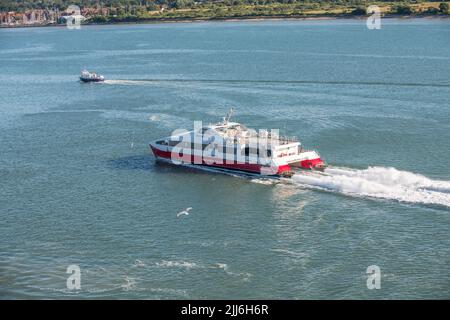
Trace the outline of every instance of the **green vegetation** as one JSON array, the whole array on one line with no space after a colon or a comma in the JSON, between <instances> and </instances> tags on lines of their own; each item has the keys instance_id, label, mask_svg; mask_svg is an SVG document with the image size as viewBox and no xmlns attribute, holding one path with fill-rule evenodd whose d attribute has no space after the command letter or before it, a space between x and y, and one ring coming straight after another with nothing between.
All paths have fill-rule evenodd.
<instances>
[{"instance_id":1,"label":"green vegetation","mask_svg":"<svg viewBox=\"0 0 450 320\"><path fill-rule=\"evenodd\" d=\"M407 5L402 5L404 4L396 6L395 10L395 14L396 13L400 15L411 15L413 13L413 9L409 6Z\"/></svg>"},{"instance_id":2,"label":"green vegetation","mask_svg":"<svg viewBox=\"0 0 450 320\"><path fill-rule=\"evenodd\" d=\"M106 23L168 20L211 19L273 17L285 18L290 17L334 17L363 16L367 15L366 8L370 5L379 5L382 15L449 15L449 6L448 2L414 0L394 1L344 0L13 0L0 0L0 11L16 11L21 12L31 9L53 9L64 10L70 5L76 4L81 8L93 8L97 10L91 11L86 15L88 18L87 23Z\"/></svg>"},{"instance_id":3,"label":"green vegetation","mask_svg":"<svg viewBox=\"0 0 450 320\"><path fill-rule=\"evenodd\" d=\"M439 13L439 9L438 9L434 7L429 7L425 10L427 11L424 11L426 14L435 15Z\"/></svg>"},{"instance_id":4,"label":"green vegetation","mask_svg":"<svg viewBox=\"0 0 450 320\"><path fill-rule=\"evenodd\" d=\"M355 9L351 11L351 14L357 16L362 16L367 14L367 11L365 7L359 7L355 8Z\"/></svg>"}]
</instances>

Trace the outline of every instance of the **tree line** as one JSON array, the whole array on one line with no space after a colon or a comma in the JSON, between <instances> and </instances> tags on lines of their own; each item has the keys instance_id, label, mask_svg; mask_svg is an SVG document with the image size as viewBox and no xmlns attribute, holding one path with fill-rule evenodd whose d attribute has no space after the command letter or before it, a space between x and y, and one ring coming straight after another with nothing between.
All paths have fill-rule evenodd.
<instances>
[{"instance_id":1,"label":"tree line","mask_svg":"<svg viewBox=\"0 0 450 320\"><path fill-rule=\"evenodd\" d=\"M200 5L207 4L221 4L227 6L250 5L286 4L303 4L307 3L326 4L332 4L338 6L349 6L368 5L372 2L364 0L0 0L0 11L19 11L31 9L52 9L64 10L70 5L77 5L80 7L105 7L114 8L121 7L125 8L130 7L147 7L151 9L162 6L169 8L189 8ZM420 3L420 0L407 0L403 3ZM378 2L393 2L389 1L378 0Z\"/></svg>"},{"instance_id":2,"label":"tree line","mask_svg":"<svg viewBox=\"0 0 450 320\"><path fill-rule=\"evenodd\" d=\"M346 7L355 8L351 13L355 15L365 15L365 8L369 5L374 4L374 1L368 0L0 0L0 12L12 11L21 12L32 9L51 9L64 10L70 5L77 5L81 8L88 7L100 7L113 9L113 11L121 16L139 16L139 13L158 10L162 7L170 9L185 9L226 7L230 8L247 6L282 5L297 5L307 8L319 8L324 6L331 7ZM413 8L409 5L427 2L439 2L442 0L405 0L401 1L377 0L377 3L386 3L395 4L393 13L408 15L414 13ZM431 13L449 13L448 3L442 2L438 8L430 7L424 12Z\"/></svg>"}]
</instances>

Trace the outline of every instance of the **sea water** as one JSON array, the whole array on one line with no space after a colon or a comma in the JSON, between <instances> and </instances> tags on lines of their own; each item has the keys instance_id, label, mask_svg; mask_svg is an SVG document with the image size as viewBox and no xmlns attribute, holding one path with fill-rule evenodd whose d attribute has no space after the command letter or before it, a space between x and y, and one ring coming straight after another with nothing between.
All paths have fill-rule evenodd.
<instances>
[{"instance_id":1,"label":"sea water","mask_svg":"<svg viewBox=\"0 0 450 320\"><path fill-rule=\"evenodd\" d=\"M62 27L42 28L0 29L0 298L98 298L203 299L249 298L268 299L450 298L450 20L411 19L407 20L383 20L381 30L368 30L364 20L231 22L104 26L83 26L78 31ZM148 142L169 135L174 129L191 129L196 119L207 123L219 121L232 106L236 110L234 119L256 129L279 129L282 134L298 136L306 148L317 149L330 167L323 173L302 173L284 182L186 169L156 162L148 147ZM77 79L82 68L106 75L104 84L82 84ZM368 290L366 269L373 264L381 269L381 289ZM80 289L72 290L67 286L68 266L80 266ZM176 215L190 206L189 215Z\"/></svg>"}]
</instances>

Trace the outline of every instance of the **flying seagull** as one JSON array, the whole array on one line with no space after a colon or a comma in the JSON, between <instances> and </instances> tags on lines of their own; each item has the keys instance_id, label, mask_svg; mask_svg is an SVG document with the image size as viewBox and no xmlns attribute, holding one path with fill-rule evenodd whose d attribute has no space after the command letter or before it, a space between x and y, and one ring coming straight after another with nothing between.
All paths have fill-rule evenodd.
<instances>
[{"instance_id":1,"label":"flying seagull","mask_svg":"<svg viewBox=\"0 0 450 320\"><path fill-rule=\"evenodd\" d=\"M189 215L189 211L192 210L192 207L190 207L186 208L186 209L182 211L177 214L177 217L180 217L182 215Z\"/></svg>"},{"instance_id":2,"label":"flying seagull","mask_svg":"<svg viewBox=\"0 0 450 320\"><path fill-rule=\"evenodd\" d=\"M133 265L137 267L141 267L145 266L144 262L138 259L136 261L135 259L135 264Z\"/></svg>"}]
</instances>

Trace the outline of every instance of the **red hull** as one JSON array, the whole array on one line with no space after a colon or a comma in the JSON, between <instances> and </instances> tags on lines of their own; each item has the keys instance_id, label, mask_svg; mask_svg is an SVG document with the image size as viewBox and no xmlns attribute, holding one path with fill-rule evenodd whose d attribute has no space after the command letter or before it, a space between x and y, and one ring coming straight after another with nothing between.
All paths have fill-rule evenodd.
<instances>
[{"instance_id":1,"label":"red hull","mask_svg":"<svg viewBox=\"0 0 450 320\"><path fill-rule=\"evenodd\" d=\"M189 157L188 159L184 158L181 154L179 159L172 159L172 152L168 151L163 151L154 147L150 145L152 151L156 157L172 161L175 160L196 165L202 165L210 167L215 167L229 170L233 170L251 173L254 174L261 174L261 168L265 168L259 164L237 163L239 162L227 163L215 163L216 159L210 158L206 158L198 156L190 155L183 155ZM315 159L301 161L300 164L303 169L310 169L323 166L323 161L319 158ZM277 168L276 173L270 175L281 175L284 173L288 173L292 171L291 166L286 164L287 165L281 165Z\"/></svg>"},{"instance_id":2,"label":"red hull","mask_svg":"<svg viewBox=\"0 0 450 320\"><path fill-rule=\"evenodd\" d=\"M245 171L247 172L260 174L261 166L257 164L233 163L222 163L222 164L212 162L216 159L211 159L211 162L207 159L200 157L191 155L190 160L186 161L194 164L203 165L213 167L217 167L232 170ZM172 160L172 153L170 152L160 150L151 146L150 146L155 156L163 159Z\"/></svg>"}]
</instances>

